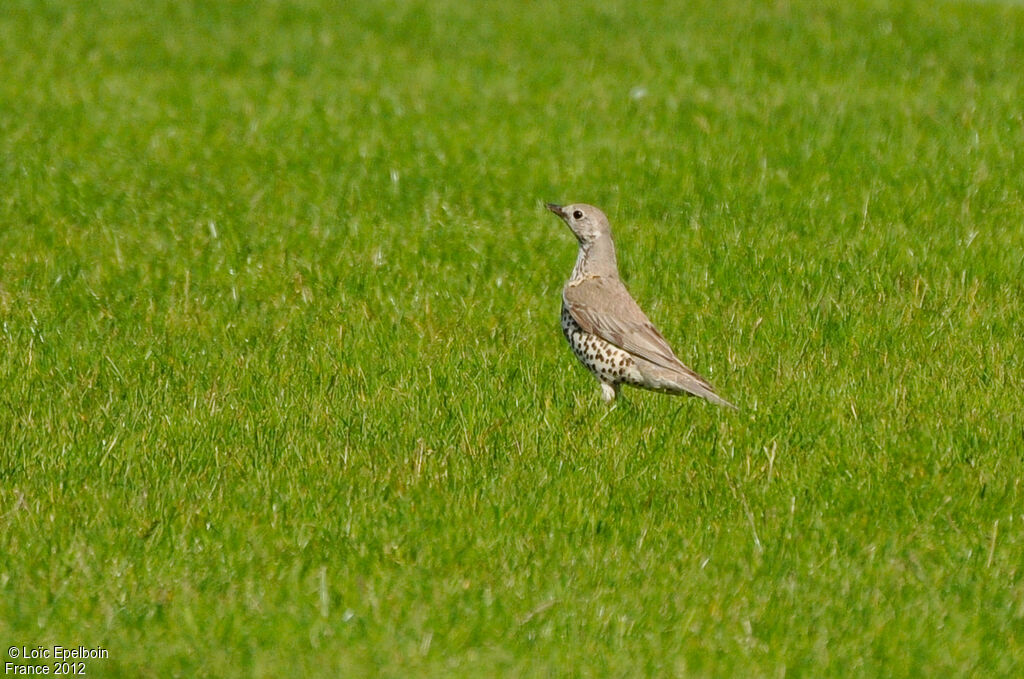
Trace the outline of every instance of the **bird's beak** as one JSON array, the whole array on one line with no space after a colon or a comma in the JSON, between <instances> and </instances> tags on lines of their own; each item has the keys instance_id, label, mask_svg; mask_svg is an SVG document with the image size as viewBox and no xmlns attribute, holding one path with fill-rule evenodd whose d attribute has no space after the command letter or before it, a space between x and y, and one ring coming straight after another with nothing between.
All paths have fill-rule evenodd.
<instances>
[{"instance_id":1,"label":"bird's beak","mask_svg":"<svg viewBox=\"0 0 1024 679\"><path fill-rule=\"evenodd\" d=\"M548 210L554 213L560 217L564 217L564 210L563 206L551 203L546 203L545 205Z\"/></svg>"}]
</instances>

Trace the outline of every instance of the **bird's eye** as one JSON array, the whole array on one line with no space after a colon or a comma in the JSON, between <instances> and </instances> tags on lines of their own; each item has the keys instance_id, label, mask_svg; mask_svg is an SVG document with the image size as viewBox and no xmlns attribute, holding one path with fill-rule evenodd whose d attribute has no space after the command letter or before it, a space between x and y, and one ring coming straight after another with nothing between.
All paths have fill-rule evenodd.
<instances>
[{"instance_id":1,"label":"bird's eye","mask_svg":"<svg viewBox=\"0 0 1024 679\"><path fill-rule=\"evenodd\" d=\"M582 211L578 210L575 210L572 215L574 219L578 219L576 220L582 219L583 215Z\"/></svg>"}]
</instances>

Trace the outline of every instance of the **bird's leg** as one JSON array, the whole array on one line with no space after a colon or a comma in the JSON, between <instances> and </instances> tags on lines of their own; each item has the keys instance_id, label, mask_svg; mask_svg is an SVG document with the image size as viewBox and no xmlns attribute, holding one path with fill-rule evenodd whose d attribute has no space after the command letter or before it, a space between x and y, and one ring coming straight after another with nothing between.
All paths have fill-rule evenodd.
<instances>
[{"instance_id":1,"label":"bird's leg","mask_svg":"<svg viewBox=\"0 0 1024 679\"><path fill-rule=\"evenodd\" d=\"M605 403L610 403L614 402L618 395L619 388L618 384L610 384L605 382L601 382L602 398Z\"/></svg>"}]
</instances>

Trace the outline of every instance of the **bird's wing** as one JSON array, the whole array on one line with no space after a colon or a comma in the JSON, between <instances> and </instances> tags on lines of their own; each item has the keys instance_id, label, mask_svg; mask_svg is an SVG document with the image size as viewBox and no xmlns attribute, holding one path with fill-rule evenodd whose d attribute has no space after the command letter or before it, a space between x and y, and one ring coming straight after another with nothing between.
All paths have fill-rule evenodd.
<instances>
[{"instance_id":1,"label":"bird's wing","mask_svg":"<svg viewBox=\"0 0 1024 679\"><path fill-rule=\"evenodd\" d=\"M662 367L691 374L693 372L678 360L667 342L636 303L620 280L603 277L590 277L580 281L570 282L563 291L563 301L570 314L585 331L599 336L608 342L630 353Z\"/></svg>"}]
</instances>

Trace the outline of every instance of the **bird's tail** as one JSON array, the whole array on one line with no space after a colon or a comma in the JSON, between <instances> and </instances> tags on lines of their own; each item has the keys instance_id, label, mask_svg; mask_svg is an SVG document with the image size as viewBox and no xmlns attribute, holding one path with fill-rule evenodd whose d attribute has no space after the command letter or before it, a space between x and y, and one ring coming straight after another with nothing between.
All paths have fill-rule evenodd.
<instances>
[{"instance_id":1,"label":"bird's tail","mask_svg":"<svg viewBox=\"0 0 1024 679\"><path fill-rule=\"evenodd\" d=\"M699 397L717 405L735 410L739 408L718 395L710 384L698 374L681 364L677 370L672 370L645 361L641 368L654 389L673 394L685 394Z\"/></svg>"},{"instance_id":2,"label":"bird's tail","mask_svg":"<svg viewBox=\"0 0 1024 679\"><path fill-rule=\"evenodd\" d=\"M712 390L708 390L706 393L696 394L715 404L721 406L737 411L740 409L737 406L730 402L719 396Z\"/></svg>"}]
</instances>

